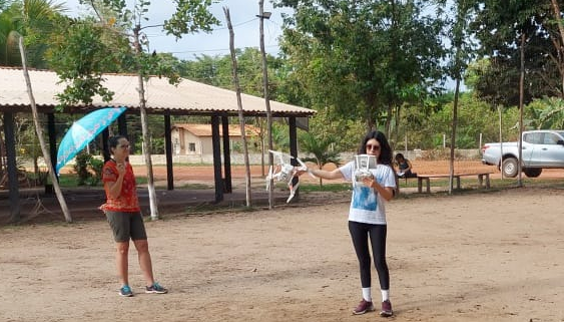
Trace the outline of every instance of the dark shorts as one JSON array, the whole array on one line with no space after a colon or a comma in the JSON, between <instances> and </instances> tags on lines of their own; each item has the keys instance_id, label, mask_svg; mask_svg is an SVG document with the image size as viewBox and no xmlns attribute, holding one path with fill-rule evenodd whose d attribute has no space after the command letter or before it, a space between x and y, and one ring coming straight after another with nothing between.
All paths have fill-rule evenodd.
<instances>
[{"instance_id":1,"label":"dark shorts","mask_svg":"<svg viewBox=\"0 0 564 322\"><path fill-rule=\"evenodd\" d=\"M126 242L130 240L146 240L147 238L146 232L142 216L140 212L129 213L125 212L121 212L105 211L107 220L111 228L116 242Z\"/></svg>"}]
</instances>

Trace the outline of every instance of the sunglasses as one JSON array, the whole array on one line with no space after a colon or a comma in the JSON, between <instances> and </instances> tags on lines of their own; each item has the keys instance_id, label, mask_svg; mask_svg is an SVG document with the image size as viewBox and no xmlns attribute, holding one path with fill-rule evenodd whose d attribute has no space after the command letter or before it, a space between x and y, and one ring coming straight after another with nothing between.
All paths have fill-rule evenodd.
<instances>
[{"instance_id":1,"label":"sunglasses","mask_svg":"<svg viewBox=\"0 0 564 322\"><path fill-rule=\"evenodd\" d=\"M381 147L379 146L381 145L375 145L367 144L366 147L367 152L368 150L379 151Z\"/></svg>"}]
</instances>

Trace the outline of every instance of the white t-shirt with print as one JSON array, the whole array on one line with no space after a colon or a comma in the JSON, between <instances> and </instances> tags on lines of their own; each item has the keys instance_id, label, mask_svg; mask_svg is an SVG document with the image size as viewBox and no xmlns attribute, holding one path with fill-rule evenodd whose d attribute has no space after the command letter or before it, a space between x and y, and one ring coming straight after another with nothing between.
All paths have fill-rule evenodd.
<instances>
[{"instance_id":1,"label":"white t-shirt with print","mask_svg":"<svg viewBox=\"0 0 564 322\"><path fill-rule=\"evenodd\" d=\"M374 191L375 190L360 183L355 182L354 178L355 166L355 162L352 161L339 168L346 181L352 181L353 189L349 215L349 221L371 224L387 224L386 217L385 206L386 200ZM376 180L381 186L386 187L396 188L395 174L392 168L388 165L378 164L375 169L370 169Z\"/></svg>"}]
</instances>

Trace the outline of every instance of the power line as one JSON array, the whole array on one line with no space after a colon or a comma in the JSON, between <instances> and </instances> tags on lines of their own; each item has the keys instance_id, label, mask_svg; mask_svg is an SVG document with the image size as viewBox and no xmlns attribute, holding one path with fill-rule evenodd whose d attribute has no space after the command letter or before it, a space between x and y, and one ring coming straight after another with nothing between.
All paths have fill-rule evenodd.
<instances>
[{"instance_id":1,"label":"power line","mask_svg":"<svg viewBox=\"0 0 564 322\"><path fill-rule=\"evenodd\" d=\"M209 52L215 52L228 51L229 49L230 48L225 48L223 49L216 49L198 50L194 50L178 51L174 51L168 52L172 54L190 53ZM247 46L245 47L241 47L244 48L256 48L259 46ZM268 46L265 46L269 48L278 47L278 45L272 45Z\"/></svg>"},{"instance_id":2,"label":"power line","mask_svg":"<svg viewBox=\"0 0 564 322\"><path fill-rule=\"evenodd\" d=\"M238 24L233 25L234 28L237 27L259 20L259 18L254 18L240 23ZM153 34L145 33L146 36L155 38L158 37L167 37L171 35L162 34L162 33L157 34ZM212 32L215 31L227 30L228 28L226 27L222 27L224 28L217 28L212 30ZM273 23L273 24L278 26L278 27L282 26L280 24L272 20L268 20L268 22Z\"/></svg>"},{"instance_id":3,"label":"power line","mask_svg":"<svg viewBox=\"0 0 564 322\"><path fill-rule=\"evenodd\" d=\"M215 52L219 53L224 52L228 52L230 48L224 47L225 48L205 49L197 49L174 51L162 50L162 52L173 54L191 54ZM170 36L163 33L153 33L149 34L145 33L148 38L157 39ZM259 20L259 18L253 17L252 19L236 24L235 27L239 27ZM265 47L269 49L278 48L278 44L273 45L269 45ZM223 28L218 28L213 30L212 33L218 31L226 30L229 29L225 27ZM276 26L280 27L281 25L271 20L268 20L269 23L273 23L275 27ZM238 48L258 48L258 44L255 46L244 46Z\"/></svg>"}]
</instances>

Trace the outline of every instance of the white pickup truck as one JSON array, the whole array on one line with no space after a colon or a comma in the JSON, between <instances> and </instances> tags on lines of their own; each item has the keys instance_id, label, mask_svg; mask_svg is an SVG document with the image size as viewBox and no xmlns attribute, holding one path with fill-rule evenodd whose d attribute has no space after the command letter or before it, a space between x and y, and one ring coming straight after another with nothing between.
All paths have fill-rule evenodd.
<instances>
[{"instance_id":1,"label":"white pickup truck","mask_svg":"<svg viewBox=\"0 0 564 322\"><path fill-rule=\"evenodd\" d=\"M535 130L522 132L522 171L529 177L538 177L545 168L564 168L564 130ZM482 163L497 166L503 173L507 177L514 177L518 175L519 142L505 142L501 143L486 143L482 148Z\"/></svg>"}]
</instances>

